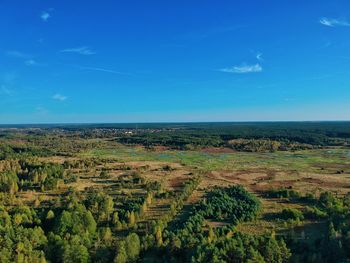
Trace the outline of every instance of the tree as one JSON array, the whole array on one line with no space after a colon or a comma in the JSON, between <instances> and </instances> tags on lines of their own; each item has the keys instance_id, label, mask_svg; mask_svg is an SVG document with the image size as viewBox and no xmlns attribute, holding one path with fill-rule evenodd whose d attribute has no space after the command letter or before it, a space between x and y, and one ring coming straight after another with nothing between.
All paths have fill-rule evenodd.
<instances>
[{"instance_id":1,"label":"tree","mask_svg":"<svg viewBox=\"0 0 350 263\"><path fill-rule=\"evenodd\" d=\"M212 227L209 228L208 237L208 242L210 243L214 241L216 237Z\"/></svg>"},{"instance_id":2,"label":"tree","mask_svg":"<svg viewBox=\"0 0 350 263\"><path fill-rule=\"evenodd\" d=\"M51 210L49 210L46 216L47 221L48 220L50 220L54 219L55 215L53 211Z\"/></svg>"},{"instance_id":3,"label":"tree","mask_svg":"<svg viewBox=\"0 0 350 263\"><path fill-rule=\"evenodd\" d=\"M290 257L292 256L290 255L292 255L285 242L282 238L279 242L280 254L281 254L282 262L288 262Z\"/></svg>"},{"instance_id":4,"label":"tree","mask_svg":"<svg viewBox=\"0 0 350 263\"><path fill-rule=\"evenodd\" d=\"M79 236L74 236L70 241L65 247L63 257L63 262L66 263L85 263L89 262L89 254L87 248L82 244L81 243Z\"/></svg>"},{"instance_id":5,"label":"tree","mask_svg":"<svg viewBox=\"0 0 350 263\"><path fill-rule=\"evenodd\" d=\"M113 214L112 221L114 225L117 225L120 221L119 220L119 216L118 212L114 212Z\"/></svg>"},{"instance_id":6,"label":"tree","mask_svg":"<svg viewBox=\"0 0 350 263\"><path fill-rule=\"evenodd\" d=\"M140 245L140 241L139 237L136 233L132 233L127 236L125 242L125 246L126 252L130 260L136 260L139 255L141 247Z\"/></svg>"},{"instance_id":7,"label":"tree","mask_svg":"<svg viewBox=\"0 0 350 263\"><path fill-rule=\"evenodd\" d=\"M249 260L248 258L247 263L265 263L265 261L261 254L256 250L253 248L251 246L248 252L248 254Z\"/></svg>"},{"instance_id":8,"label":"tree","mask_svg":"<svg viewBox=\"0 0 350 263\"><path fill-rule=\"evenodd\" d=\"M108 227L104 228L103 228L101 233L101 237L103 240L105 245L106 244L110 244L112 240L112 232L110 228Z\"/></svg>"},{"instance_id":9,"label":"tree","mask_svg":"<svg viewBox=\"0 0 350 263\"><path fill-rule=\"evenodd\" d=\"M175 236L174 235L171 239L170 246L172 247L170 247L172 252L175 252L179 250L180 248L181 250L181 241L179 237Z\"/></svg>"},{"instance_id":10,"label":"tree","mask_svg":"<svg viewBox=\"0 0 350 263\"><path fill-rule=\"evenodd\" d=\"M117 243L117 250L116 255L114 261L114 263L126 263L128 259L127 253L125 247L125 241L121 241Z\"/></svg>"},{"instance_id":11,"label":"tree","mask_svg":"<svg viewBox=\"0 0 350 263\"><path fill-rule=\"evenodd\" d=\"M83 220L85 228L87 229L90 234L94 234L96 231L97 224L93 217L91 212L89 210L81 215L81 217Z\"/></svg>"},{"instance_id":12,"label":"tree","mask_svg":"<svg viewBox=\"0 0 350 263\"><path fill-rule=\"evenodd\" d=\"M64 236L62 235L67 232L71 232L73 230L71 230L73 226L72 214L68 211L63 211L60 216L56 224L56 231L60 236Z\"/></svg>"},{"instance_id":13,"label":"tree","mask_svg":"<svg viewBox=\"0 0 350 263\"><path fill-rule=\"evenodd\" d=\"M113 211L114 207L114 203L112 197L108 196L106 196L103 201L102 205L102 209L104 213L105 213L107 218L106 218L108 222L110 219L110 215Z\"/></svg>"},{"instance_id":14,"label":"tree","mask_svg":"<svg viewBox=\"0 0 350 263\"><path fill-rule=\"evenodd\" d=\"M162 235L162 231L160 226L157 226L156 229L156 235L155 233L157 245L158 247L162 246L163 242Z\"/></svg>"},{"instance_id":15,"label":"tree","mask_svg":"<svg viewBox=\"0 0 350 263\"><path fill-rule=\"evenodd\" d=\"M330 240L335 239L337 234L335 229L334 226L333 222L330 222L328 228L328 239Z\"/></svg>"},{"instance_id":16,"label":"tree","mask_svg":"<svg viewBox=\"0 0 350 263\"><path fill-rule=\"evenodd\" d=\"M132 210L130 214L129 212L128 220L129 226L132 227L134 226L136 221L135 216L134 210L133 212Z\"/></svg>"},{"instance_id":17,"label":"tree","mask_svg":"<svg viewBox=\"0 0 350 263\"><path fill-rule=\"evenodd\" d=\"M17 174L13 171L8 171L6 172L0 173L0 191L5 192L7 192L13 194L17 192L18 190L18 179Z\"/></svg>"}]
</instances>

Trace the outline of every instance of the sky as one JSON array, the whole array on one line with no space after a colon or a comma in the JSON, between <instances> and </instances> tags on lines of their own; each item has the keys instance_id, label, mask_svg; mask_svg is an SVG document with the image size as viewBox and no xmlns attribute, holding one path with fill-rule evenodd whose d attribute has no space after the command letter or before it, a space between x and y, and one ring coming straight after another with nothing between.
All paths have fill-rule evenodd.
<instances>
[{"instance_id":1,"label":"sky","mask_svg":"<svg viewBox=\"0 0 350 263\"><path fill-rule=\"evenodd\" d=\"M306 1L284 0L185 0L171 1L151 0L145 1L127 0L72 1L64 0L0 0L0 124L29 123L159 122L236 121L285 121L350 120L350 0L310 0Z\"/></svg>"}]
</instances>

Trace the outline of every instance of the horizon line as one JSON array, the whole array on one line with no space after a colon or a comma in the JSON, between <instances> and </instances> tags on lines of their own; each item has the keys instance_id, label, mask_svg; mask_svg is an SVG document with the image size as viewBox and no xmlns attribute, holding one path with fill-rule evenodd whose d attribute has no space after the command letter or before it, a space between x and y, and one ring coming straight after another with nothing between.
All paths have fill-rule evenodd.
<instances>
[{"instance_id":1,"label":"horizon line","mask_svg":"<svg viewBox=\"0 0 350 263\"><path fill-rule=\"evenodd\" d=\"M40 125L38 126L49 125L105 125L128 124L190 124L213 123L309 123L340 122L350 122L350 120L250 120L246 121L170 121L138 122L59 122L27 123L0 123L0 127L13 126L33 126Z\"/></svg>"}]
</instances>

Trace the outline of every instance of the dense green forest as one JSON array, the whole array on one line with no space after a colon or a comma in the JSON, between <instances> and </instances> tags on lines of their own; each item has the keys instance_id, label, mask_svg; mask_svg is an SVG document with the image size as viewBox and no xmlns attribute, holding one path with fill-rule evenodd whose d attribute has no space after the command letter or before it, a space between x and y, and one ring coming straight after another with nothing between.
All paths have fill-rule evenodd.
<instances>
[{"instance_id":1,"label":"dense green forest","mask_svg":"<svg viewBox=\"0 0 350 263\"><path fill-rule=\"evenodd\" d=\"M305 149L322 146L349 145L350 132L348 123L340 123L240 123L226 124L222 123L218 124L196 124L192 125L176 126L172 129L168 128L164 128L158 132L151 131L145 132L131 136L123 136L117 140L123 143L140 144L148 146L161 145L181 149L191 149L191 147L228 146L236 150L251 151L297 150L298 149Z\"/></svg>"}]
</instances>

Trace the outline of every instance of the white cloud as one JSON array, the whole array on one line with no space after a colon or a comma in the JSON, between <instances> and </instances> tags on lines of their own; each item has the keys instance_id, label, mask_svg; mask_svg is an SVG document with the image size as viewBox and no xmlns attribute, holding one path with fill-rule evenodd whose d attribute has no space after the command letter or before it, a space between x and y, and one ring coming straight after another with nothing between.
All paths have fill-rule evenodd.
<instances>
[{"instance_id":1,"label":"white cloud","mask_svg":"<svg viewBox=\"0 0 350 263\"><path fill-rule=\"evenodd\" d=\"M248 73L261 72L262 70L262 66L258 63L254 65L249 65L243 64L240 66L232 66L234 67L220 69L219 71L229 73L235 73L239 74Z\"/></svg>"},{"instance_id":2,"label":"white cloud","mask_svg":"<svg viewBox=\"0 0 350 263\"><path fill-rule=\"evenodd\" d=\"M83 55L92 55L97 54L89 48L85 46L81 47L65 49L61 50L61 52L75 53Z\"/></svg>"},{"instance_id":3,"label":"white cloud","mask_svg":"<svg viewBox=\"0 0 350 263\"><path fill-rule=\"evenodd\" d=\"M43 11L40 17L41 17L41 18L45 23L51 16L47 11Z\"/></svg>"},{"instance_id":4,"label":"white cloud","mask_svg":"<svg viewBox=\"0 0 350 263\"><path fill-rule=\"evenodd\" d=\"M336 19L324 17L319 20L319 21L322 25L330 27L341 26L350 26L350 23L345 20Z\"/></svg>"},{"instance_id":5,"label":"white cloud","mask_svg":"<svg viewBox=\"0 0 350 263\"><path fill-rule=\"evenodd\" d=\"M30 60L26 60L25 63L24 61L25 65L30 66L34 66L39 64L34 60L32 59L28 59Z\"/></svg>"},{"instance_id":6,"label":"white cloud","mask_svg":"<svg viewBox=\"0 0 350 263\"><path fill-rule=\"evenodd\" d=\"M64 101L68 98L67 97L60 94L57 94L53 95L52 99L60 101Z\"/></svg>"}]
</instances>

